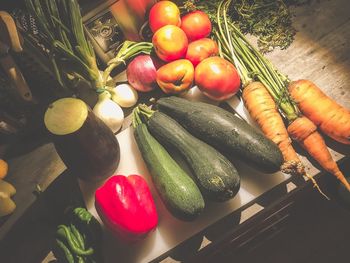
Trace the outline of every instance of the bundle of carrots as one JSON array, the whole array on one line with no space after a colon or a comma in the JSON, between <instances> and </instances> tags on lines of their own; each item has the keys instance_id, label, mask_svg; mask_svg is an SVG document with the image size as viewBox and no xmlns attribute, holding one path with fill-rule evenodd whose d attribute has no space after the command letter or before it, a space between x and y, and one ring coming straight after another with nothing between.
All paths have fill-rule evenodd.
<instances>
[{"instance_id":1,"label":"bundle of carrots","mask_svg":"<svg viewBox=\"0 0 350 263\"><path fill-rule=\"evenodd\" d=\"M285 162L282 168L284 172L295 174L306 175L304 167L292 146L290 137L297 142L327 171L336 176L350 192L350 185L332 158L323 138L317 128L327 135L341 143L350 144L350 111L346 109L327 96L313 83L307 80L300 80L292 82L285 76L276 70L270 61L266 59L263 55L248 42L244 36L227 17L227 12L232 0L222 0L217 11L215 37L219 44L221 55L235 64L240 74L243 86L242 91L242 97L246 107L254 120L258 123L264 134L278 145L283 154ZM288 124L286 128L282 116ZM313 178L309 177L314 183L318 187Z\"/></svg>"}]
</instances>

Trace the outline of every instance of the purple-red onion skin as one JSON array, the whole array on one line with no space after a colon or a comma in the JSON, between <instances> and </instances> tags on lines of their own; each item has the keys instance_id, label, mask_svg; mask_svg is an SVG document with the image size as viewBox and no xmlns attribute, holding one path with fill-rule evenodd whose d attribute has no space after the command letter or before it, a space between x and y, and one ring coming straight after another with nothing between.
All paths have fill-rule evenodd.
<instances>
[{"instance_id":1,"label":"purple-red onion skin","mask_svg":"<svg viewBox=\"0 0 350 263\"><path fill-rule=\"evenodd\" d=\"M154 60L155 59L148 55L139 55L132 60L129 64L126 71L127 76L129 84L132 86L138 91L143 92L148 92L152 90L157 87L156 76L157 78L157 64L158 62Z\"/></svg>"}]
</instances>

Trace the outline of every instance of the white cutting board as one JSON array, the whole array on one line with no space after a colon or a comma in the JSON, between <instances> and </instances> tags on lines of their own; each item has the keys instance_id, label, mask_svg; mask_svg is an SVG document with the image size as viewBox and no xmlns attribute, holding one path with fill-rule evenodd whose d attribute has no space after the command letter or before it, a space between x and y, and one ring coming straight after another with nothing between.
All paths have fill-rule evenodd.
<instances>
[{"instance_id":1,"label":"white cutting board","mask_svg":"<svg viewBox=\"0 0 350 263\"><path fill-rule=\"evenodd\" d=\"M148 262L155 259L202 230L251 201L263 193L289 178L289 176L282 173L268 174L263 174L238 161L234 163L241 177L241 187L236 197L224 203L215 203L207 202L203 213L193 222L185 222L178 220L168 213L161 201L152 184L150 175L142 158L133 136L133 129L130 127L117 135L121 150L121 155L120 164L115 174L129 175L134 174L142 175L148 182L155 200L159 217L159 224L156 230L150 234L143 240L133 244L126 243L111 235L109 231L105 229L103 245L106 262ZM100 186L96 185L91 185L81 181L80 184L88 210L101 221L94 207L94 192ZM247 116L241 102L235 98L228 102L239 114L245 118Z\"/></svg>"}]
</instances>

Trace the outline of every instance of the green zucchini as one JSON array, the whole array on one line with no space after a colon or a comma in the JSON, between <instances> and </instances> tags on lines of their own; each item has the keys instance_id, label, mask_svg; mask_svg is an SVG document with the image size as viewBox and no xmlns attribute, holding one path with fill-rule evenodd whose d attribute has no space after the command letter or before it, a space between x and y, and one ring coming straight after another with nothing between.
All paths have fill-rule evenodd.
<instances>
[{"instance_id":1,"label":"green zucchini","mask_svg":"<svg viewBox=\"0 0 350 263\"><path fill-rule=\"evenodd\" d=\"M190 176L183 170L156 139L148 131L146 124L140 123L135 127L134 134L139 149L152 177L152 180L163 202L169 211L176 217L182 220L189 221L194 220L202 211L205 205L203 197L197 186Z\"/></svg>"},{"instance_id":2,"label":"green zucchini","mask_svg":"<svg viewBox=\"0 0 350 263\"><path fill-rule=\"evenodd\" d=\"M157 101L157 106L160 111L172 117L193 135L209 144L230 158L237 158L241 159L258 170L267 173L272 173L280 170L283 160L282 154L277 145L267 138L261 132L250 125L233 114L219 107L205 103L189 101L185 99L173 96L171 97L162 98Z\"/></svg>"},{"instance_id":3,"label":"green zucchini","mask_svg":"<svg viewBox=\"0 0 350 263\"><path fill-rule=\"evenodd\" d=\"M163 144L176 149L185 160L192 171L198 185L204 196L213 201L225 201L235 196L240 187L240 178L233 164L224 156L212 147L196 138L189 133L179 124L168 116L160 112L154 112L149 118L147 123L149 130L153 136Z\"/></svg>"}]
</instances>

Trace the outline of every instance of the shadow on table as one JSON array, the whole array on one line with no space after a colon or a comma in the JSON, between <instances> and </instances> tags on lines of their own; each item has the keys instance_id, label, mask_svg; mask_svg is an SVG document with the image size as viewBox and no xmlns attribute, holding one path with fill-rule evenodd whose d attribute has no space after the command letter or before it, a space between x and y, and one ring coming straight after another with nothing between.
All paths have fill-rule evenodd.
<instances>
[{"instance_id":1,"label":"shadow on table","mask_svg":"<svg viewBox=\"0 0 350 263\"><path fill-rule=\"evenodd\" d=\"M213 242L218 241L226 234L228 230L232 230L235 227L239 225L241 218L241 211L237 211L219 220L205 229L205 230L183 242L172 250L169 254L169 257L177 261L185 262L191 258L195 257L195 256L200 250L204 248L208 245Z\"/></svg>"},{"instance_id":2,"label":"shadow on table","mask_svg":"<svg viewBox=\"0 0 350 263\"><path fill-rule=\"evenodd\" d=\"M17 263L21 262L32 263L42 262L51 250L54 241L56 226L62 222L65 210L70 206L82 206L83 200L76 180L67 170L59 176L43 193L39 194L37 199L27 210L6 235L4 239L0 241L0 262L13 263Z\"/></svg>"}]
</instances>

